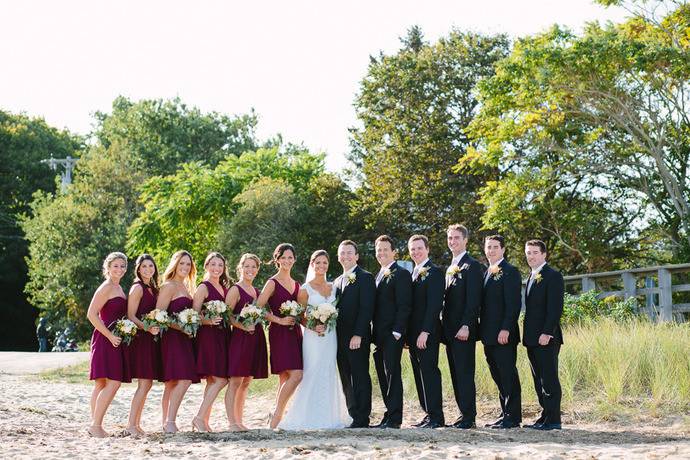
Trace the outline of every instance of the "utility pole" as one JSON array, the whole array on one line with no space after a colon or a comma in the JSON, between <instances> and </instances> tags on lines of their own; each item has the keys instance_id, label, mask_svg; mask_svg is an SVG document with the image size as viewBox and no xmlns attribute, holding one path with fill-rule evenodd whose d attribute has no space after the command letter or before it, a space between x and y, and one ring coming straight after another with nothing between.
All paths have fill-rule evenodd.
<instances>
[{"instance_id":1,"label":"utility pole","mask_svg":"<svg viewBox=\"0 0 690 460\"><path fill-rule=\"evenodd\" d=\"M72 183L72 172L77 161L78 160L69 156L64 159L56 159L52 157L48 159L41 160L41 163L47 164L52 170L57 170L59 165L60 166L64 167L64 171L60 172L61 178L61 189L64 194L67 190L68 186Z\"/></svg>"}]
</instances>

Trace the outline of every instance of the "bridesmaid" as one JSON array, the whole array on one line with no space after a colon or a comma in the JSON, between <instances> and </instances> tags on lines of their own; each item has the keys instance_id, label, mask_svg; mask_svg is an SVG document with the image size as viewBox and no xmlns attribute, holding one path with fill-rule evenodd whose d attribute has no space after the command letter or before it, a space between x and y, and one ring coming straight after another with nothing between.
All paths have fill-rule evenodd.
<instances>
[{"instance_id":1,"label":"bridesmaid","mask_svg":"<svg viewBox=\"0 0 690 460\"><path fill-rule=\"evenodd\" d=\"M265 335L262 325L246 327L233 319L232 323L233 327L228 352L228 371L229 381L225 396L225 402L230 431L244 431L248 429L242 422L244 406L248 391L249 384L253 378L263 379L268 377L268 359ZM230 288L226 301L229 307L233 309L233 314L238 315L245 306L255 301L259 295L259 291L253 286L253 282L259 271L260 260L255 254L243 254L237 267L237 275L240 281Z\"/></svg>"},{"instance_id":2,"label":"bridesmaid","mask_svg":"<svg viewBox=\"0 0 690 460\"><path fill-rule=\"evenodd\" d=\"M88 308L87 317L94 327L91 343L91 356L90 379L95 381L90 404L91 406L92 423L88 430L91 436L101 438L109 435L102 427L103 419L108 408L123 381L131 381L126 377L124 351L120 346L122 338L116 336L109 330L109 326L115 321L125 317L127 302L124 292L119 284L127 269L127 257L121 252L112 252L106 257L103 263L103 273L105 280L97 289Z\"/></svg>"},{"instance_id":3,"label":"bridesmaid","mask_svg":"<svg viewBox=\"0 0 690 460\"><path fill-rule=\"evenodd\" d=\"M291 317L285 317L278 311L283 302L291 300L296 301L300 286L291 276L290 272L295 262L295 254L294 247L287 243L282 243L275 248L273 255L273 260L279 272L267 281L257 301L257 305L262 307L268 303L271 311L266 315L270 323L269 330L270 361L272 374L279 374L279 385L276 398L276 407L273 413L269 415L269 426L273 429L277 427L281 420L288 401L301 381L303 365L302 356L302 335L300 326L295 327L295 319Z\"/></svg>"},{"instance_id":4,"label":"bridesmaid","mask_svg":"<svg viewBox=\"0 0 690 460\"><path fill-rule=\"evenodd\" d=\"M138 381L137 387L132 400L127 431L133 436L146 435L141 426L141 416L148 393L152 386L153 380L160 377L160 346L154 339L160 331L158 327L145 328L141 318L155 308L158 292L158 279L159 275L156 263L150 254L142 254L135 261L135 278L128 297L128 318L136 324L140 330L128 348L130 376Z\"/></svg>"},{"instance_id":5,"label":"bridesmaid","mask_svg":"<svg viewBox=\"0 0 690 460\"><path fill-rule=\"evenodd\" d=\"M166 433L174 433L178 431L175 421L182 399L192 382L198 383L192 337L182 332L179 326L172 324L168 330L164 333L161 339L162 371L162 379L165 383L162 404L163 428ZM173 254L170 262L163 275L163 281L156 304L156 308L167 311L172 315L192 306L192 299L196 276L196 268L191 255L186 251L182 250Z\"/></svg>"},{"instance_id":6,"label":"bridesmaid","mask_svg":"<svg viewBox=\"0 0 690 460\"><path fill-rule=\"evenodd\" d=\"M192 421L192 429L202 432L210 432L209 420L213 404L218 394L227 385L227 331L223 326L220 318L202 320L202 325L197 335L196 348L196 370L198 377L206 377L206 384L202 403L197 414ZM193 302L193 308L201 313L203 303L214 300L225 301L230 282L225 259L219 252L210 252L206 258L204 264L205 273L204 280L197 288Z\"/></svg>"}]
</instances>

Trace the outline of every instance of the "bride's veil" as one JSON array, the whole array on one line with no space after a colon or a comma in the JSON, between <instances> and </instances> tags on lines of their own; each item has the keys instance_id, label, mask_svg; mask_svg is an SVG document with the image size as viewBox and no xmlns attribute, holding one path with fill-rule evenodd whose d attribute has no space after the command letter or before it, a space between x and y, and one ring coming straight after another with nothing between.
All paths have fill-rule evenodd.
<instances>
[{"instance_id":1,"label":"bride's veil","mask_svg":"<svg viewBox=\"0 0 690 460\"><path fill-rule=\"evenodd\" d=\"M314 279L315 279L315 271L311 263L310 262L309 266L305 279L305 284L308 283Z\"/></svg>"}]
</instances>

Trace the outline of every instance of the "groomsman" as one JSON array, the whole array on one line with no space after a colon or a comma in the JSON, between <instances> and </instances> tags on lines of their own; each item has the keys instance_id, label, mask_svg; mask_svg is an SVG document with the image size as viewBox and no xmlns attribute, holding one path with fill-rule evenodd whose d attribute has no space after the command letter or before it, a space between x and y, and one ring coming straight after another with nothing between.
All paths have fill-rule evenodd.
<instances>
[{"instance_id":1,"label":"groomsman","mask_svg":"<svg viewBox=\"0 0 690 460\"><path fill-rule=\"evenodd\" d=\"M413 235L408 242L408 249L415 266L412 277L412 309L408 329L409 353L419 400L426 417L416 427L435 428L444 427L445 421L442 406L442 396L441 375L438 365L439 344L441 331L439 325L439 317L443 306L444 278L442 270L430 261L428 237L422 235Z\"/></svg>"},{"instance_id":2,"label":"groomsman","mask_svg":"<svg viewBox=\"0 0 690 460\"><path fill-rule=\"evenodd\" d=\"M383 420L375 427L399 429L402 422L403 396L403 388L401 374L401 358L407 325L411 311L412 283L410 273L396 263L393 240L387 235L381 235L375 241L376 257L381 267L376 279L376 301L373 322L373 341L376 346L373 356L382 395L386 408Z\"/></svg>"},{"instance_id":3,"label":"groomsman","mask_svg":"<svg viewBox=\"0 0 690 460\"><path fill-rule=\"evenodd\" d=\"M374 276L357 265L359 255L356 243L350 240L345 240L338 246L338 259L343 269L343 274L335 280L338 314L336 331L338 343L337 352L337 363L349 413L353 420L350 428L369 428L372 386L369 371L369 362L371 335L371 324L374 308L376 289Z\"/></svg>"},{"instance_id":4,"label":"groomsman","mask_svg":"<svg viewBox=\"0 0 690 460\"><path fill-rule=\"evenodd\" d=\"M564 296L564 281L562 275L546 263L546 244L540 240L529 240L525 246L526 259L531 269L526 288L525 295L526 312L525 310L523 344L526 348L531 367L535 388L542 411L541 416L529 427L540 430L561 429L561 387L558 375L558 356L563 340L560 322L563 310Z\"/></svg>"},{"instance_id":5,"label":"groomsman","mask_svg":"<svg viewBox=\"0 0 690 460\"><path fill-rule=\"evenodd\" d=\"M461 415L452 426L459 428L467 429L476 427L475 347L478 331L478 320L481 301L483 272L481 264L467 253L468 232L467 228L457 223L447 228L447 243L453 257L446 272L445 285L445 299L442 316L443 332L445 336L446 350L455 397Z\"/></svg>"},{"instance_id":6,"label":"groomsman","mask_svg":"<svg viewBox=\"0 0 690 460\"><path fill-rule=\"evenodd\" d=\"M491 375L498 388L501 408L501 416L497 421L486 426L494 428L510 428L519 427L521 422L521 389L516 364L518 343L520 342L518 320L521 308L521 277L517 268L507 262L504 258L505 249L503 236L493 235L485 238L484 251L490 264L484 277L483 297L480 318L480 336Z\"/></svg>"}]
</instances>

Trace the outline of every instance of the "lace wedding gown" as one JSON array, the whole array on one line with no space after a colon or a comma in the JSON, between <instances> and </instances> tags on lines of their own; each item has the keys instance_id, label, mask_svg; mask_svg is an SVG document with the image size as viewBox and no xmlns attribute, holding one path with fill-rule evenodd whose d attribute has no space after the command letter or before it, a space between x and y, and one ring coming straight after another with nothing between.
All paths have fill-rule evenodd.
<instances>
[{"instance_id":1,"label":"lace wedding gown","mask_svg":"<svg viewBox=\"0 0 690 460\"><path fill-rule=\"evenodd\" d=\"M302 349L304 366L303 371L303 378L292 399L292 403L278 427L282 429L294 430L333 429L343 428L349 425L352 421L348 413L344 395L336 365L337 339L335 330L330 330L320 337L316 332L303 327L303 342ZM333 303L335 299L335 287L326 299L306 282L304 286L308 294L308 305L318 305L325 302Z\"/></svg>"}]
</instances>

